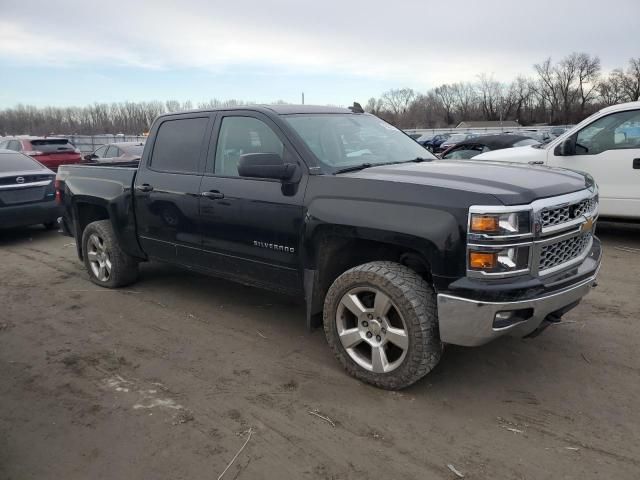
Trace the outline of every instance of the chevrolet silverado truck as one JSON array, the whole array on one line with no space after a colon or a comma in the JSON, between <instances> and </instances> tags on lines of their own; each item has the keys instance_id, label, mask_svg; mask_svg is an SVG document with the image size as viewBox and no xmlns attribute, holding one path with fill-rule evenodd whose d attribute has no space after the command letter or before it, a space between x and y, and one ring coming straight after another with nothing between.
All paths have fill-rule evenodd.
<instances>
[{"instance_id":1,"label":"chevrolet silverado truck","mask_svg":"<svg viewBox=\"0 0 640 480\"><path fill-rule=\"evenodd\" d=\"M594 284L601 260L601 244L594 234L598 210L598 188L589 175L541 166L469 161L440 161L398 129L359 109L281 105L186 112L160 116L153 124L138 167L61 166L56 177L57 197L63 206L62 230L76 239L77 252L93 282L111 289L135 282L140 261L158 260L246 284L294 295L306 301L308 327L322 323L327 340L339 361L351 375L382 388L397 389L410 385L431 371L441 359L444 343L475 347L507 334L521 336L533 335L575 306Z\"/></svg>"}]
</instances>

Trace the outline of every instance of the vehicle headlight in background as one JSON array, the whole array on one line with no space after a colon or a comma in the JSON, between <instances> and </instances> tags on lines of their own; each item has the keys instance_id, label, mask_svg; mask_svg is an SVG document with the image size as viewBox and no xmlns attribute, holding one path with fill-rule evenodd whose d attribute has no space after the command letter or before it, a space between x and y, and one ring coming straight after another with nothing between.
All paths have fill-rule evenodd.
<instances>
[{"instance_id":1,"label":"vehicle headlight in background","mask_svg":"<svg viewBox=\"0 0 640 480\"><path fill-rule=\"evenodd\" d=\"M498 213L470 213L469 233L474 234L482 234L492 236L498 236L519 235L531 233L531 228L530 215L528 211L522 211L518 212Z\"/></svg>"}]
</instances>

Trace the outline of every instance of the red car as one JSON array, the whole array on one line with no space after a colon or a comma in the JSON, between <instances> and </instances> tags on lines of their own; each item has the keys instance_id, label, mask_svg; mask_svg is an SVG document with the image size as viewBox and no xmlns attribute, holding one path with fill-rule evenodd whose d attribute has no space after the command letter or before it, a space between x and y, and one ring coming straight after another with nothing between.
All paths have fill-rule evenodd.
<instances>
[{"instance_id":1,"label":"red car","mask_svg":"<svg viewBox=\"0 0 640 480\"><path fill-rule=\"evenodd\" d=\"M60 165L73 164L80 163L82 159L80 150L79 150L65 138L49 137L27 137L4 140L0 143L0 149L7 149L23 153L33 158L52 171L56 172Z\"/></svg>"}]
</instances>

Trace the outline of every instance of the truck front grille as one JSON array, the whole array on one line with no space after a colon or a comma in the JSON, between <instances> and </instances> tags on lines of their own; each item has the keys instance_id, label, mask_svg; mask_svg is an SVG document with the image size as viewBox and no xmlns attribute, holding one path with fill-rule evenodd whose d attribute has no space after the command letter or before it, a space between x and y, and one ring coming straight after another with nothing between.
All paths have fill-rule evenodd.
<instances>
[{"instance_id":1,"label":"truck front grille","mask_svg":"<svg viewBox=\"0 0 640 480\"><path fill-rule=\"evenodd\" d=\"M562 224L578 218L583 215L587 215L594 211L597 205L597 199L593 197L575 203L558 207L547 208L541 211L542 228L550 227Z\"/></svg>"},{"instance_id":2,"label":"truck front grille","mask_svg":"<svg viewBox=\"0 0 640 480\"><path fill-rule=\"evenodd\" d=\"M580 257L591 245L592 236L590 232L554 243L542 246L540 251L539 264L538 269L540 273L546 270L553 268Z\"/></svg>"}]
</instances>

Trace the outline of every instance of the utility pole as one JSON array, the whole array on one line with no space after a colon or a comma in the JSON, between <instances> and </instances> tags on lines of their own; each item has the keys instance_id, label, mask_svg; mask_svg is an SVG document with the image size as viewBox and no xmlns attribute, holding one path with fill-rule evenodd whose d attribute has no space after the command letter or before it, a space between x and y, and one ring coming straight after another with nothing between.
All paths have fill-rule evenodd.
<instances>
[{"instance_id":1,"label":"utility pole","mask_svg":"<svg viewBox=\"0 0 640 480\"><path fill-rule=\"evenodd\" d=\"M302 102L301 102L303 106L305 104L304 93L303 91L301 97Z\"/></svg>"}]
</instances>

